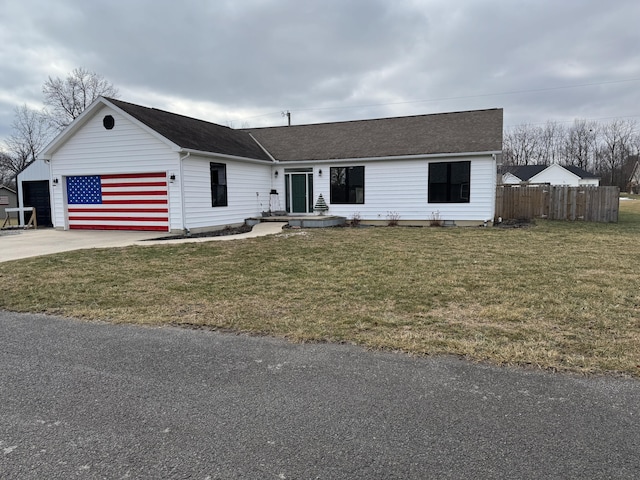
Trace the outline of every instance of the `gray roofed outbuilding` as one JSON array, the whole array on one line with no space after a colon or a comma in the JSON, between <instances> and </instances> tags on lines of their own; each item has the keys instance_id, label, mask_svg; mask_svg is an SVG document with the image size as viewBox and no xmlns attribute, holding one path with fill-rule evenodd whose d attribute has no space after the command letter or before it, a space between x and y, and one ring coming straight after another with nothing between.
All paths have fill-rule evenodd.
<instances>
[{"instance_id":1,"label":"gray roofed outbuilding","mask_svg":"<svg viewBox=\"0 0 640 480\"><path fill-rule=\"evenodd\" d=\"M489 109L483 110L401 117L293 126L246 129L277 161L301 161L387 157L436 154L450 154L480 152L498 152L502 151L503 109Z\"/></svg>"},{"instance_id":2,"label":"gray roofed outbuilding","mask_svg":"<svg viewBox=\"0 0 640 480\"><path fill-rule=\"evenodd\" d=\"M503 174L510 173L523 181L527 181L536 175L537 175L549 167L549 165L506 165L501 168L499 173ZM575 175L583 179L592 178L599 178L599 177L576 166L563 166L563 168Z\"/></svg>"}]
</instances>

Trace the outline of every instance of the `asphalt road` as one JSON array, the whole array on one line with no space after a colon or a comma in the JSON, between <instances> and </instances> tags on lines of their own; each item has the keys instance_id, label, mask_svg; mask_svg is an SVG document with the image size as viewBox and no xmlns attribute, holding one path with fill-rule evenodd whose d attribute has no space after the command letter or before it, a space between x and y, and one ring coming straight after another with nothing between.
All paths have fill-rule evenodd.
<instances>
[{"instance_id":1,"label":"asphalt road","mask_svg":"<svg viewBox=\"0 0 640 480\"><path fill-rule=\"evenodd\" d=\"M150 328L82 322L43 316L0 312L0 479L125 479L294 479L563 478L640 478L640 381L616 378L591 378L474 364L452 358L414 358L401 354L368 352L353 346L322 344L292 344L276 339L169 328Z\"/></svg>"}]
</instances>

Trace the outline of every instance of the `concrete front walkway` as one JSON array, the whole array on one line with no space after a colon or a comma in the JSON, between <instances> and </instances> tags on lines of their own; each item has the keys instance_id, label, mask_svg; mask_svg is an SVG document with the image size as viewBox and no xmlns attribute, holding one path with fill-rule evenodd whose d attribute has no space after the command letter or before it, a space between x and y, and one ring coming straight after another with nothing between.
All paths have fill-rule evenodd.
<instances>
[{"instance_id":1,"label":"concrete front walkway","mask_svg":"<svg viewBox=\"0 0 640 480\"><path fill-rule=\"evenodd\" d=\"M6 230L0 232L0 263L20 259L64 252L83 249L122 247L132 245L146 246L163 244L168 245L179 243L218 241L225 241L255 237L279 233L287 222L274 222L272 223L262 223L253 227L252 231L243 234L222 236L157 241L149 240L167 235L159 232L109 231L69 230L65 231L52 229L28 230Z\"/></svg>"},{"instance_id":2,"label":"concrete front walkway","mask_svg":"<svg viewBox=\"0 0 640 480\"><path fill-rule=\"evenodd\" d=\"M264 222L255 225L250 232L240 234L205 237L197 237L193 238L170 240L145 240L136 242L135 245L157 245L183 243L195 243L215 241L224 241L235 240L258 237L280 233L283 227L287 225L287 222ZM156 235L149 238L156 238L160 235Z\"/></svg>"}]
</instances>

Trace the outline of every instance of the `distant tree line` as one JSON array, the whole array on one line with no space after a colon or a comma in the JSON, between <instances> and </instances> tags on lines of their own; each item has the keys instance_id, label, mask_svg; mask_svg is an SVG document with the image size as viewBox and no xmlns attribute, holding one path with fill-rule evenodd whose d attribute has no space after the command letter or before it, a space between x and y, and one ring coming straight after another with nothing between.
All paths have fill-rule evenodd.
<instances>
[{"instance_id":1,"label":"distant tree line","mask_svg":"<svg viewBox=\"0 0 640 480\"><path fill-rule=\"evenodd\" d=\"M43 86L43 109L34 109L26 105L16 107L9 137L0 142L0 185L6 185L15 188L16 176L25 168L34 161L45 146L59 133L85 110L98 96L117 97L118 93L117 89L100 75L82 68L75 68L65 79L48 77Z\"/></svg>"},{"instance_id":2,"label":"distant tree line","mask_svg":"<svg viewBox=\"0 0 640 480\"><path fill-rule=\"evenodd\" d=\"M503 164L508 165L540 165L559 164L565 166L577 166L600 177L602 185L614 185L625 191L640 152L640 135L636 120L616 119L606 123L577 119L569 127L557 122L547 122L544 126L528 125L518 125L505 131L503 142Z\"/></svg>"},{"instance_id":3,"label":"distant tree line","mask_svg":"<svg viewBox=\"0 0 640 480\"><path fill-rule=\"evenodd\" d=\"M640 135L636 120L618 119L605 123L576 119L571 126L549 121L544 126L520 125L508 129L504 132L503 147L503 164L508 165L520 165L555 164L577 166L600 177L602 185L618 185L624 192L640 153ZM48 77L43 86L43 108L39 110L23 105L16 108L10 136L0 142L0 185L8 185L15 188L16 175L35 160L42 149L60 132L76 118L99 96L118 97L118 90L100 75L82 68L76 68L65 79Z\"/></svg>"}]
</instances>

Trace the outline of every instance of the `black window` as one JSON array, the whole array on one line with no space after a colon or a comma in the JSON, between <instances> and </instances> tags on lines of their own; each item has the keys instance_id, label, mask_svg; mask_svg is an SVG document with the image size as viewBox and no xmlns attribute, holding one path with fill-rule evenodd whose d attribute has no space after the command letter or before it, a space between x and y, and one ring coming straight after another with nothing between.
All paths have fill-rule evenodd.
<instances>
[{"instance_id":1,"label":"black window","mask_svg":"<svg viewBox=\"0 0 640 480\"><path fill-rule=\"evenodd\" d=\"M227 206L227 192L226 169L226 165L218 163L210 163L211 184L212 206L213 207Z\"/></svg>"},{"instance_id":2,"label":"black window","mask_svg":"<svg viewBox=\"0 0 640 480\"><path fill-rule=\"evenodd\" d=\"M330 167L331 186L330 195L330 203L335 204L364 204L364 166L357 166L355 167Z\"/></svg>"},{"instance_id":3,"label":"black window","mask_svg":"<svg viewBox=\"0 0 640 480\"><path fill-rule=\"evenodd\" d=\"M461 162L447 162L429 163L428 180L428 203L468 203L470 195L470 161L463 161Z\"/></svg>"}]
</instances>

